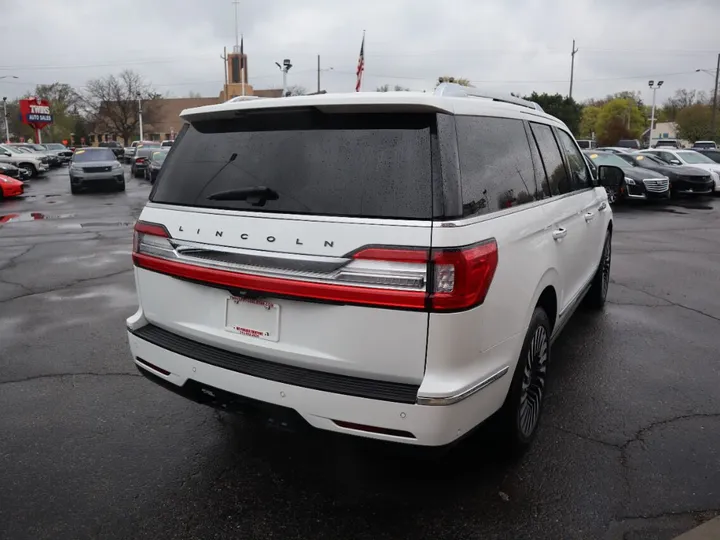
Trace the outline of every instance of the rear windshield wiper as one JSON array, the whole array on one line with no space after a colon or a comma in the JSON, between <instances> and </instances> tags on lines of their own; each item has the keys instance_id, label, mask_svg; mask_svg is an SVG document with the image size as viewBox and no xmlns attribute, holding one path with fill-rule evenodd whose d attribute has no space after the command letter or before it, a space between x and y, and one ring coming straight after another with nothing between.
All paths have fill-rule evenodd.
<instances>
[{"instance_id":1,"label":"rear windshield wiper","mask_svg":"<svg viewBox=\"0 0 720 540\"><path fill-rule=\"evenodd\" d=\"M263 186L254 186L213 193L207 197L208 200L223 201L246 201L254 206L264 206L268 200L279 200L279 194L271 188Z\"/></svg>"}]
</instances>

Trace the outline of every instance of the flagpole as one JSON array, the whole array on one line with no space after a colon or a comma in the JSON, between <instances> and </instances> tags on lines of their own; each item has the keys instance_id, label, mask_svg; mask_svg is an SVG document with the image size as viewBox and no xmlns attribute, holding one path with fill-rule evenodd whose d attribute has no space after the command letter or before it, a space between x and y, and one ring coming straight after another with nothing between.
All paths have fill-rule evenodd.
<instances>
[{"instance_id":1,"label":"flagpole","mask_svg":"<svg viewBox=\"0 0 720 540\"><path fill-rule=\"evenodd\" d=\"M365 69L364 50L365 34L365 30L363 30L363 36L361 44L360 54L358 62L356 88L356 92L360 92L362 85L363 74Z\"/></svg>"}]
</instances>

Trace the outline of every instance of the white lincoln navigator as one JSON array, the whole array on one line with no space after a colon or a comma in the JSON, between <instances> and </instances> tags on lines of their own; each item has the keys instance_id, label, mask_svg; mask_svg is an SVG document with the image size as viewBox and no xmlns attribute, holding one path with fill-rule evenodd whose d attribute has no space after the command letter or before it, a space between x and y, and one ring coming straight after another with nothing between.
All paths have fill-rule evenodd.
<instances>
[{"instance_id":1,"label":"white lincoln navigator","mask_svg":"<svg viewBox=\"0 0 720 540\"><path fill-rule=\"evenodd\" d=\"M541 412L552 343L581 301L602 308L607 293L611 256L612 214L604 187L618 186L624 175L619 168L600 166L595 180L567 126L533 103L442 83L433 94L404 92L321 95L232 102L186 110L181 115L187 123L175 141L135 229L133 257L140 308L126 323L133 358L140 372L162 386L201 403L233 411L250 411L280 425L298 422L326 430L408 444L438 446L453 442L496 414L511 445L522 450L533 439Z\"/></svg>"}]
</instances>

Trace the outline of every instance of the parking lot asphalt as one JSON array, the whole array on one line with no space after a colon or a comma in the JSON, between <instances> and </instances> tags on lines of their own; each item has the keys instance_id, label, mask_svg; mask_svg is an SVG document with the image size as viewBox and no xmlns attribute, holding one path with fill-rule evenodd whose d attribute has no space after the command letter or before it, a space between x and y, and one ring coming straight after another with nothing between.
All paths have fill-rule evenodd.
<instances>
[{"instance_id":1,"label":"parking lot asphalt","mask_svg":"<svg viewBox=\"0 0 720 540\"><path fill-rule=\"evenodd\" d=\"M187 402L138 376L127 347L124 320L137 309L130 256L132 226L149 194L149 184L127 177L127 191L71 195L66 168L32 181L24 198L0 203L0 216L13 216L0 225L0 539L205 539L227 538L400 539L669 539L720 512L720 199L700 198L660 204L637 204L616 208L610 301L603 314L579 311L555 345L543 422L535 445L520 461L507 460L496 448L490 431L482 430L446 455L436 456L401 447L318 432L298 433L271 432L235 417Z\"/></svg>"}]
</instances>

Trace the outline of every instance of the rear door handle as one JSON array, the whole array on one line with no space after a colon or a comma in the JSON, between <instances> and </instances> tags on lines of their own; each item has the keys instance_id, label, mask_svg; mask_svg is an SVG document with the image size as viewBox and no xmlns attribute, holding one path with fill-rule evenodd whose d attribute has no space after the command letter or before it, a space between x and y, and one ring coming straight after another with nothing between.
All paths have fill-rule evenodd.
<instances>
[{"instance_id":1,"label":"rear door handle","mask_svg":"<svg viewBox=\"0 0 720 540\"><path fill-rule=\"evenodd\" d=\"M596 215L592 212L586 212L584 216L586 222L589 222L593 220L595 216Z\"/></svg>"},{"instance_id":2,"label":"rear door handle","mask_svg":"<svg viewBox=\"0 0 720 540\"><path fill-rule=\"evenodd\" d=\"M559 240L567 236L567 229L563 228L560 228L553 231L552 234L553 239L558 240Z\"/></svg>"}]
</instances>

